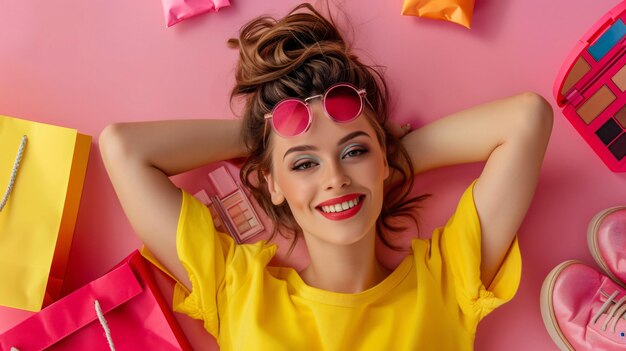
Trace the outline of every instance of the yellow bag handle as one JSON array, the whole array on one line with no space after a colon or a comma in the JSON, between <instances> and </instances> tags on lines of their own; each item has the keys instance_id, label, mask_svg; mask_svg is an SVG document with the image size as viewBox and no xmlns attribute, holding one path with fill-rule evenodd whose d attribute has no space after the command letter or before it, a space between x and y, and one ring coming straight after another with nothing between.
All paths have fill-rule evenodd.
<instances>
[{"instance_id":1,"label":"yellow bag handle","mask_svg":"<svg viewBox=\"0 0 626 351\"><path fill-rule=\"evenodd\" d=\"M3 209L13 188L16 176L27 140L27 136L23 135L13 167L7 188L5 193L0 204L0 212Z\"/></svg>"}]
</instances>

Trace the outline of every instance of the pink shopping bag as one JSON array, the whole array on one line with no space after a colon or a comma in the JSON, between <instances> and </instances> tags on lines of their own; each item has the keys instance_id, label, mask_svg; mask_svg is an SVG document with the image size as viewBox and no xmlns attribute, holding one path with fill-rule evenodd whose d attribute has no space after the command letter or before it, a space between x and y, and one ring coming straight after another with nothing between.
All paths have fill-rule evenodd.
<instances>
[{"instance_id":1,"label":"pink shopping bag","mask_svg":"<svg viewBox=\"0 0 626 351\"><path fill-rule=\"evenodd\" d=\"M170 27L186 19L208 12L213 11L217 12L220 8L230 6L230 0L162 0L162 3L166 21L166 26Z\"/></svg>"},{"instance_id":2,"label":"pink shopping bag","mask_svg":"<svg viewBox=\"0 0 626 351\"><path fill-rule=\"evenodd\" d=\"M105 275L86 285L47 307L6 332L0 336L0 350L15 350L24 351L48 349L55 350L192 350L190 345L158 288L146 261L139 252L135 251Z\"/></svg>"}]
</instances>

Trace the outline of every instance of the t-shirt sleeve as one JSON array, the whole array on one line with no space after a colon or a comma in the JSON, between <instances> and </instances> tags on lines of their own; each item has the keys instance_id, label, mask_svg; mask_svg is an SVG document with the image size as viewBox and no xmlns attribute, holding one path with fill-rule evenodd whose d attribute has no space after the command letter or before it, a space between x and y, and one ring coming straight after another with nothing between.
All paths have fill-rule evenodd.
<instances>
[{"instance_id":1,"label":"t-shirt sleeve","mask_svg":"<svg viewBox=\"0 0 626 351\"><path fill-rule=\"evenodd\" d=\"M225 303L228 295L225 291L228 271L227 267L231 264L238 248L233 238L226 234L216 231L209 209L186 191L182 191L183 199L176 234L176 246L178 257L188 274L191 284L191 292L187 290L181 283L177 283L174 291L173 302L173 310L186 314L193 318L203 320L205 329L217 338L219 329L219 305Z\"/></svg>"},{"instance_id":2,"label":"t-shirt sleeve","mask_svg":"<svg viewBox=\"0 0 626 351\"><path fill-rule=\"evenodd\" d=\"M513 298L518 288L521 276L521 258L517 235L516 235L497 272L491 284L487 287L482 283L480 266L481 262L481 227L473 196L475 180L463 194L453 215L444 227L435 230L431 239L431 250L440 252L443 279L452 282L454 294L463 314L476 324L488 314L496 308Z\"/></svg>"},{"instance_id":3,"label":"t-shirt sleeve","mask_svg":"<svg viewBox=\"0 0 626 351\"><path fill-rule=\"evenodd\" d=\"M176 235L176 248L178 257L186 271L191 282L191 292L183 284L177 281L174 290L172 304L174 310L194 318L203 320L205 329L216 338L219 338L220 315L228 303L228 297L233 296L252 275L261 272L276 252L276 245L270 245L263 240L250 244L236 244L231 236L216 230L209 209L186 191L182 190L182 204L179 216ZM147 249L143 247L142 254L160 269L171 277L176 280Z\"/></svg>"}]
</instances>

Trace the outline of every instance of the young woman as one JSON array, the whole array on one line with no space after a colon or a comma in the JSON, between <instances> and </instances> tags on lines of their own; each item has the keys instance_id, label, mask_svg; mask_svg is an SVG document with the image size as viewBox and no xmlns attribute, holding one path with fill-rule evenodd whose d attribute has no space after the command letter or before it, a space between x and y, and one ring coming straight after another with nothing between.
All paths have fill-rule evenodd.
<instances>
[{"instance_id":1,"label":"young woman","mask_svg":"<svg viewBox=\"0 0 626 351\"><path fill-rule=\"evenodd\" d=\"M262 17L250 22L230 44L239 49L240 57L233 96L244 96L246 103L242 120L185 120L111 124L100 135L100 146L105 165L124 210L135 231L166 270L179 281L174 295L174 309L204 321L205 329L216 337L222 350L472 350L477 323L493 309L512 298L520 281L521 265L516 233L531 201L552 127L551 106L537 94L525 93L466 110L438 120L397 139L387 125L386 88L381 75L355 58L333 24L305 3L280 20ZM267 266L277 247L267 241L238 246L229 235L215 231L208 208L172 184L168 177L212 162L245 156L242 178L277 227L294 238L303 237L310 255L310 265L298 273L293 268ZM390 217L409 214L419 199L408 198L414 173L449 165L486 160L481 176L466 189L452 218L428 240L413 239L410 254L391 272L378 262L375 253L376 235L389 244L387 236L395 230Z\"/></svg>"}]
</instances>

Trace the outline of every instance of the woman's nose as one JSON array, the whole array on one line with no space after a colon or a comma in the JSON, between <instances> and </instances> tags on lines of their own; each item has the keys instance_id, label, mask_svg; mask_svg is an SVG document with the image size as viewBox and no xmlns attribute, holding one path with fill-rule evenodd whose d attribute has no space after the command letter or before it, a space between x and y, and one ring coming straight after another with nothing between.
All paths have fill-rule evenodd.
<instances>
[{"instance_id":1,"label":"woman's nose","mask_svg":"<svg viewBox=\"0 0 626 351\"><path fill-rule=\"evenodd\" d=\"M340 189L348 186L351 184L351 180L349 176L345 170L339 162L328 162L325 172L324 184L324 188L328 190L335 189Z\"/></svg>"}]
</instances>

